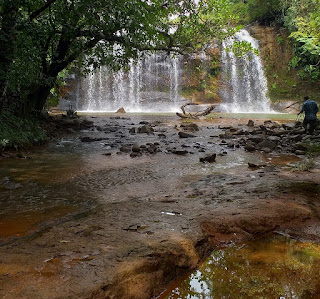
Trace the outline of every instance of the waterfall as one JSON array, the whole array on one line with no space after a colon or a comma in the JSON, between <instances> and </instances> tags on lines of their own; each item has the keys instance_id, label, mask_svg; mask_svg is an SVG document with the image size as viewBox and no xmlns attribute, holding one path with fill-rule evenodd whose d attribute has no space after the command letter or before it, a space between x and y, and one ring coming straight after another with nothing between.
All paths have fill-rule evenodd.
<instances>
[{"instance_id":1,"label":"waterfall","mask_svg":"<svg viewBox=\"0 0 320 299\"><path fill-rule=\"evenodd\" d=\"M164 54L152 54L135 63L131 62L128 71L121 70L117 72L110 71L107 67L102 67L89 74L87 77L77 80L75 93L76 101L74 108L78 111L116 112L122 106L128 112L170 112L178 111L184 102L184 98L178 94L182 83L183 69L183 63L181 57L169 57Z\"/></svg>"},{"instance_id":2,"label":"waterfall","mask_svg":"<svg viewBox=\"0 0 320 299\"><path fill-rule=\"evenodd\" d=\"M241 29L232 39L230 38L223 42L222 61L222 72L221 77L223 85L220 95L223 100L223 104L220 105L221 110L225 112L238 113L250 112L259 113L271 113L273 112L270 107L270 101L267 96L267 83L260 57L251 52L244 57L238 57L231 51L226 51L227 47L231 46L234 40L241 42L243 41L251 43L252 47L256 49L259 49L258 41L252 37L250 35L247 30Z\"/></svg>"}]
</instances>

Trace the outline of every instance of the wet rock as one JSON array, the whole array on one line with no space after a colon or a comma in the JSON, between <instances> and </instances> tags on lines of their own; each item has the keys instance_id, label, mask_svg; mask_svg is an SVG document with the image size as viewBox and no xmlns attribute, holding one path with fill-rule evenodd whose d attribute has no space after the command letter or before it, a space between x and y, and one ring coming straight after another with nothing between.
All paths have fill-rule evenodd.
<instances>
[{"instance_id":1,"label":"wet rock","mask_svg":"<svg viewBox=\"0 0 320 299\"><path fill-rule=\"evenodd\" d=\"M291 130L295 128L295 123L284 123L286 124L282 124L282 127L287 130Z\"/></svg>"},{"instance_id":2,"label":"wet rock","mask_svg":"<svg viewBox=\"0 0 320 299\"><path fill-rule=\"evenodd\" d=\"M265 140L261 142L257 145L261 148L268 148L272 150L276 148L277 144L271 141Z\"/></svg>"},{"instance_id":3,"label":"wet rock","mask_svg":"<svg viewBox=\"0 0 320 299\"><path fill-rule=\"evenodd\" d=\"M141 152L141 148L140 148L139 144L133 144L132 148L132 152L140 153Z\"/></svg>"},{"instance_id":4,"label":"wet rock","mask_svg":"<svg viewBox=\"0 0 320 299\"><path fill-rule=\"evenodd\" d=\"M252 127L254 127L254 121L253 120L249 120L247 124L247 126Z\"/></svg>"},{"instance_id":5,"label":"wet rock","mask_svg":"<svg viewBox=\"0 0 320 299\"><path fill-rule=\"evenodd\" d=\"M148 125L150 123L147 121L140 121L139 124Z\"/></svg>"},{"instance_id":6,"label":"wet rock","mask_svg":"<svg viewBox=\"0 0 320 299\"><path fill-rule=\"evenodd\" d=\"M291 133L292 134L301 134L299 135L305 134L305 132L304 128L296 128L292 130Z\"/></svg>"},{"instance_id":7,"label":"wet rock","mask_svg":"<svg viewBox=\"0 0 320 299\"><path fill-rule=\"evenodd\" d=\"M17 154L16 157L20 159L30 159L28 160L33 159L31 156L25 156L21 154Z\"/></svg>"},{"instance_id":8,"label":"wet rock","mask_svg":"<svg viewBox=\"0 0 320 299\"><path fill-rule=\"evenodd\" d=\"M252 141L252 142L257 144L258 143L262 142L263 141L263 137L261 136L251 136L247 139L251 141Z\"/></svg>"},{"instance_id":9,"label":"wet rock","mask_svg":"<svg viewBox=\"0 0 320 299\"><path fill-rule=\"evenodd\" d=\"M184 132L178 132L179 137L182 138L190 138L195 137L197 136Z\"/></svg>"},{"instance_id":10,"label":"wet rock","mask_svg":"<svg viewBox=\"0 0 320 299\"><path fill-rule=\"evenodd\" d=\"M191 132L198 131L199 131L199 128L197 124L193 123L184 123L180 125L180 127L187 131L193 131Z\"/></svg>"},{"instance_id":11,"label":"wet rock","mask_svg":"<svg viewBox=\"0 0 320 299\"><path fill-rule=\"evenodd\" d=\"M218 128L220 129L227 130L231 128L231 126L225 126L219 125Z\"/></svg>"},{"instance_id":12,"label":"wet rock","mask_svg":"<svg viewBox=\"0 0 320 299\"><path fill-rule=\"evenodd\" d=\"M17 189L22 186L20 183L17 183L12 180L8 177L6 177L0 181L0 190L1 188L1 187L6 190L13 190Z\"/></svg>"},{"instance_id":13,"label":"wet rock","mask_svg":"<svg viewBox=\"0 0 320 299\"><path fill-rule=\"evenodd\" d=\"M270 132L271 135L274 136L280 136L288 134L288 131L286 131L282 129L283 130L279 129L281 130L275 130Z\"/></svg>"},{"instance_id":14,"label":"wet rock","mask_svg":"<svg viewBox=\"0 0 320 299\"><path fill-rule=\"evenodd\" d=\"M261 147L261 151L266 153L270 153L272 150L271 149L267 147L263 147L262 149Z\"/></svg>"},{"instance_id":15,"label":"wet rock","mask_svg":"<svg viewBox=\"0 0 320 299\"><path fill-rule=\"evenodd\" d=\"M183 150L173 150L172 153L178 155L186 155L188 152L189 151Z\"/></svg>"},{"instance_id":16,"label":"wet rock","mask_svg":"<svg viewBox=\"0 0 320 299\"><path fill-rule=\"evenodd\" d=\"M266 138L268 139L268 140L275 143L279 142L281 139L279 136L270 136Z\"/></svg>"},{"instance_id":17,"label":"wet rock","mask_svg":"<svg viewBox=\"0 0 320 299\"><path fill-rule=\"evenodd\" d=\"M111 152L107 152L109 153L104 153L101 155L107 156L111 156L112 155Z\"/></svg>"},{"instance_id":18,"label":"wet rock","mask_svg":"<svg viewBox=\"0 0 320 299\"><path fill-rule=\"evenodd\" d=\"M99 141L106 140L106 138L95 138L87 136L83 137L80 137L81 142L85 142L89 143L90 142L94 142Z\"/></svg>"},{"instance_id":19,"label":"wet rock","mask_svg":"<svg viewBox=\"0 0 320 299\"><path fill-rule=\"evenodd\" d=\"M157 137L162 138L166 138L166 135L162 133L161 133L157 135L159 136Z\"/></svg>"},{"instance_id":20,"label":"wet rock","mask_svg":"<svg viewBox=\"0 0 320 299\"><path fill-rule=\"evenodd\" d=\"M222 139L231 139L235 138L233 135L229 134L221 134L218 136Z\"/></svg>"},{"instance_id":21,"label":"wet rock","mask_svg":"<svg viewBox=\"0 0 320 299\"><path fill-rule=\"evenodd\" d=\"M244 148L246 149L244 150L251 152L256 150L255 146L251 144L246 144Z\"/></svg>"},{"instance_id":22,"label":"wet rock","mask_svg":"<svg viewBox=\"0 0 320 299\"><path fill-rule=\"evenodd\" d=\"M120 148L120 152L128 153L131 152L131 148L127 146L121 146Z\"/></svg>"},{"instance_id":23,"label":"wet rock","mask_svg":"<svg viewBox=\"0 0 320 299\"><path fill-rule=\"evenodd\" d=\"M88 129L93 127L93 123L95 122L88 120L85 119L81 121L80 124L80 129Z\"/></svg>"},{"instance_id":24,"label":"wet rock","mask_svg":"<svg viewBox=\"0 0 320 299\"><path fill-rule=\"evenodd\" d=\"M115 112L118 113L126 113L125 109L122 107L120 108Z\"/></svg>"},{"instance_id":25,"label":"wet rock","mask_svg":"<svg viewBox=\"0 0 320 299\"><path fill-rule=\"evenodd\" d=\"M249 161L248 166L250 168L256 168L254 169L262 168L266 166L266 164L260 164L250 163Z\"/></svg>"},{"instance_id":26,"label":"wet rock","mask_svg":"<svg viewBox=\"0 0 320 299\"><path fill-rule=\"evenodd\" d=\"M151 154L153 154L157 152L158 150L158 146L154 144L150 144L148 148L147 147L147 151Z\"/></svg>"},{"instance_id":27,"label":"wet rock","mask_svg":"<svg viewBox=\"0 0 320 299\"><path fill-rule=\"evenodd\" d=\"M143 133L150 134L154 132L154 129L149 125L145 125L143 126L138 128L138 133Z\"/></svg>"},{"instance_id":28,"label":"wet rock","mask_svg":"<svg viewBox=\"0 0 320 299\"><path fill-rule=\"evenodd\" d=\"M300 141L302 140L303 136L301 135L290 135L292 136L288 136L288 139L295 141L295 142Z\"/></svg>"},{"instance_id":29,"label":"wet rock","mask_svg":"<svg viewBox=\"0 0 320 299\"><path fill-rule=\"evenodd\" d=\"M208 156L200 158L200 162L205 162L212 163L216 161L216 154L214 154L216 153L212 154Z\"/></svg>"},{"instance_id":30,"label":"wet rock","mask_svg":"<svg viewBox=\"0 0 320 299\"><path fill-rule=\"evenodd\" d=\"M293 152L297 155L305 155L306 153L306 151L300 150L296 150Z\"/></svg>"}]
</instances>

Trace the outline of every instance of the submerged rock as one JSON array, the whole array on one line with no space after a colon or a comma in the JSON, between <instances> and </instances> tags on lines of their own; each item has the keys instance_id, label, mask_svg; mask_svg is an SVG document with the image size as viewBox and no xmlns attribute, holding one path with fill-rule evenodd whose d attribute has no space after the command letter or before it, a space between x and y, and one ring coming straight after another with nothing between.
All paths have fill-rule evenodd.
<instances>
[{"instance_id":1,"label":"submerged rock","mask_svg":"<svg viewBox=\"0 0 320 299\"><path fill-rule=\"evenodd\" d=\"M208 156L200 158L200 162L205 162L212 163L216 161L216 154L214 154L216 153L212 154Z\"/></svg>"},{"instance_id":2,"label":"submerged rock","mask_svg":"<svg viewBox=\"0 0 320 299\"><path fill-rule=\"evenodd\" d=\"M179 132L178 134L180 138L190 138L195 137L197 136L184 132Z\"/></svg>"}]
</instances>

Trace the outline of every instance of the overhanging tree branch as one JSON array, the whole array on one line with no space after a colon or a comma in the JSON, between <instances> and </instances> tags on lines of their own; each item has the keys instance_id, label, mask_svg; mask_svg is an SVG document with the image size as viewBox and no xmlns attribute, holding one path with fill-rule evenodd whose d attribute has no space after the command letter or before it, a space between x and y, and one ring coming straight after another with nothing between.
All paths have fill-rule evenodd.
<instances>
[{"instance_id":1,"label":"overhanging tree branch","mask_svg":"<svg viewBox=\"0 0 320 299\"><path fill-rule=\"evenodd\" d=\"M29 20L31 21L36 18L49 7L58 0L48 0L47 3L35 11L29 16Z\"/></svg>"}]
</instances>

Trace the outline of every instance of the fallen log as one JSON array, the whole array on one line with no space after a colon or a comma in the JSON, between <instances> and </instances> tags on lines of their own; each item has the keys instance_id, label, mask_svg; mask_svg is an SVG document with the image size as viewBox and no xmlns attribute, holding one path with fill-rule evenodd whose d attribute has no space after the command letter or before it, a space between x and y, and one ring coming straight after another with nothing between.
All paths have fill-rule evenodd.
<instances>
[{"instance_id":1,"label":"fallen log","mask_svg":"<svg viewBox=\"0 0 320 299\"><path fill-rule=\"evenodd\" d=\"M178 112L175 114L178 116L185 119L188 118L197 119L202 116L205 116L211 113L211 112L215 107L216 106L212 105L207 108L203 111L193 112L187 112L185 111L185 107L191 105L199 105L195 103L188 103L181 106L182 113Z\"/></svg>"}]
</instances>

